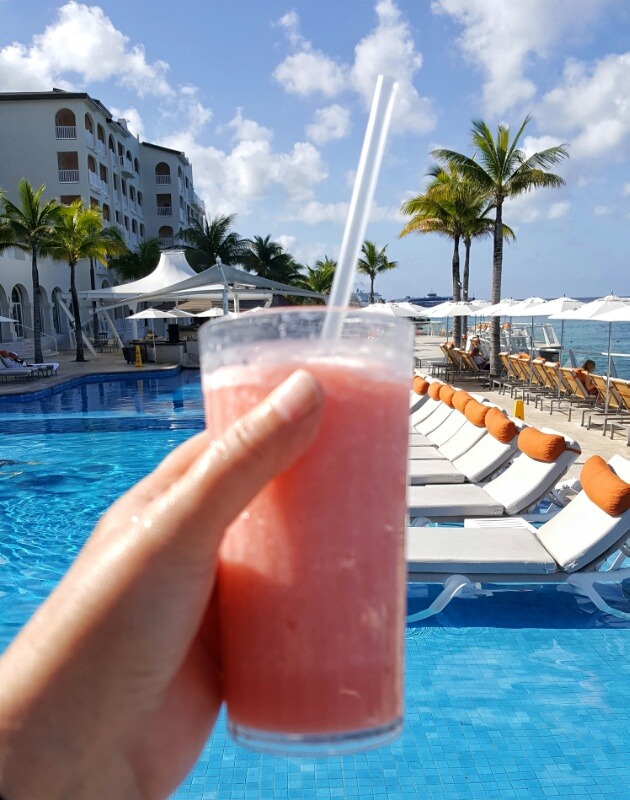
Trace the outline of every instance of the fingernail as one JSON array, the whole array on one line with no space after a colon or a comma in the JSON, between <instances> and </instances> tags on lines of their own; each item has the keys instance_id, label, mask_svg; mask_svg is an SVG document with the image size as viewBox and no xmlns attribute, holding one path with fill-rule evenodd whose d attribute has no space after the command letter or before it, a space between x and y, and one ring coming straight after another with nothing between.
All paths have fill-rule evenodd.
<instances>
[{"instance_id":1,"label":"fingernail","mask_svg":"<svg viewBox=\"0 0 630 800\"><path fill-rule=\"evenodd\" d=\"M281 417L288 422L294 422L306 416L320 404L322 399L322 393L318 383L307 371L300 369L295 372L271 393L268 398L268 402Z\"/></svg>"}]
</instances>

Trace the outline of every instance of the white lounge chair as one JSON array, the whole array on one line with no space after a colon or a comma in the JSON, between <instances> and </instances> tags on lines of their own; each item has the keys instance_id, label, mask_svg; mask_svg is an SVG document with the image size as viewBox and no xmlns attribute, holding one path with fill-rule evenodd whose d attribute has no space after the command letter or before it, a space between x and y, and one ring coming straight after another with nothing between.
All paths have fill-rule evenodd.
<instances>
[{"instance_id":1,"label":"white lounge chair","mask_svg":"<svg viewBox=\"0 0 630 800\"><path fill-rule=\"evenodd\" d=\"M520 420L508 420L499 409L498 416L506 424L499 427L496 414L487 416L489 429L484 426L485 436L479 436L476 442L459 456L452 460L437 461L424 458L414 458L411 454L408 466L408 482L412 485L448 484L469 482L476 483L486 480L504 466L518 451L518 436L525 426ZM455 446L449 442L440 450L449 452L448 444L453 450ZM467 422L475 433L479 429L471 422ZM462 439L470 434L462 429ZM411 453L417 453L419 448L410 448Z\"/></svg>"},{"instance_id":2,"label":"white lounge chair","mask_svg":"<svg viewBox=\"0 0 630 800\"><path fill-rule=\"evenodd\" d=\"M29 367L17 364L8 366L4 358L0 357L0 380L6 382L9 378L13 378L25 380L31 380L37 375L37 371Z\"/></svg>"},{"instance_id":3,"label":"white lounge chair","mask_svg":"<svg viewBox=\"0 0 630 800\"><path fill-rule=\"evenodd\" d=\"M518 446L521 452L501 474L486 483L428 485L424 486L410 485L407 489L407 500L408 512L413 524L423 524L428 519L461 519L474 516L498 516L519 514L531 508L549 493L581 452L578 443L552 430L526 428L519 433ZM459 468L467 453L454 465ZM557 452L557 457L548 458L552 451ZM542 457L545 447L549 455ZM480 443L487 443L485 438Z\"/></svg>"},{"instance_id":4,"label":"white lounge chair","mask_svg":"<svg viewBox=\"0 0 630 800\"><path fill-rule=\"evenodd\" d=\"M630 578L627 560L630 556L630 460L615 454L607 465L597 455L588 460L582 470L582 491L562 509L536 530L526 523L480 528L408 528L406 532L406 555L409 580L424 583L442 583L443 590L430 606L408 617L408 622L420 621L439 612L456 596L467 590L479 589L482 584L566 584L587 595L599 609L629 620L630 613L610 606L594 587L596 583L617 582ZM605 480L616 480L618 508L610 511L611 493L606 493ZM603 463L610 475L605 475L600 468Z\"/></svg>"}]
</instances>

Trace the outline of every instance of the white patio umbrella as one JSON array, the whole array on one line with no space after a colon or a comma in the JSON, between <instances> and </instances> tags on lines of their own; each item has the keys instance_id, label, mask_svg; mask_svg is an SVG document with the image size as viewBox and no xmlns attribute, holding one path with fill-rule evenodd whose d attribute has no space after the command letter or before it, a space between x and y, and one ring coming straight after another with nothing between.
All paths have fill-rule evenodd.
<instances>
[{"instance_id":1,"label":"white patio umbrella","mask_svg":"<svg viewBox=\"0 0 630 800\"><path fill-rule=\"evenodd\" d=\"M206 318L220 317L224 316L224 312L222 308L211 308L203 312L200 312L196 314L197 317Z\"/></svg>"},{"instance_id":2,"label":"white patio umbrella","mask_svg":"<svg viewBox=\"0 0 630 800\"><path fill-rule=\"evenodd\" d=\"M394 305L398 308L409 312L409 316L414 317L422 317L427 316L428 308L415 304L405 301L397 302L391 304Z\"/></svg>"},{"instance_id":3,"label":"white patio umbrella","mask_svg":"<svg viewBox=\"0 0 630 800\"><path fill-rule=\"evenodd\" d=\"M0 323L14 323L15 321L14 319L5 317L4 316L0 316Z\"/></svg>"},{"instance_id":4,"label":"white patio umbrella","mask_svg":"<svg viewBox=\"0 0 630 800\"><path fill-rule=\"evenodd\" d=\"M170 312L163 311L155 308L149 308L126 317L129 319L133 320L144 319L168 319L175 320L178 318ZM156 348L155 337L153 337L153 348L155 361L157 362L157 352Z\"/></svg>"},{"instance_id":5,"label":"white patio umbrella","mask_svg":"<svg viewBox=\"0 0 630 800\"><path fill-rule=\"evenodd\" d=\"M365 306L360 309L361 312L366 313L373 313L402 318L408 318L414 316L418 316L419 314L415 312L411 312L404 308L400 308L398 303L377 303Z\"/></svg>"},{"instance_id":6,"label":"white patio umbrella","mask_svg":"<svg viewBox=\"0 0 630 800\"><path fill-rule=\"evenodd\" d=\"M446 301L433 308L429 308L426 314L430 319L435 318L443 318L447 319L446 335L448 341L448 318L459 316L470 316L479 310L479 306L469 301Z\"/></svg>"},{"instance_id":7,"label":"white patio umbrella","mask_svg":"<svg viewBox=\"0 0 630 800\"><path fill-rule=\"evenodd\" d=\"M175 318L172 313L153 308L149 308L126 317L131 320L146 319L164 319L168 318L172 319Z\"/></svg>"},{"instance_id":8,"label":"white patio umbrella","mask_svg":"<svg viewBox=\"0 0 630 800\"><path fill-rule=\"evenodd\" d=\"M188 312L176 307L172 309L168 312L171 316L181 318L191 318L197 316L197 314L190 312Z\"/></svg>"},{"instance_id":9,"label":"white patio umbrella","mask_svg":"<svg viewBox=\"0 0 630 800\"><path fill-rule=\"evenodd\" d=\"M584 304L580 301L564 296L552 300L546 301L530 309L530 313L532 317L540 316L547 317L567 311L576 311ZM564 330L564 319L561 319L561 326L559 359L560 361L562 357Z\"/></svg>"},{"instance_id":10,"label":"white patio umbrella","mask_svg":"<svg viewBox=\"0 0 630 800\"><path fill-rule=\"evenodd\" d=\"M611 330L613 321L623 321L625 317L617 318L614 314L627 314L625 310L630 304L630 298L623 298L613 295L609 295L584 304L577 309L565 311L558 314L550 315L550 319L586 320L596 322L608 322L607 373L607 388L605 402L605 414L608 410L609 400L609 386L608 382L611 372ZM606 314L606 319L601 318Z\"/></svg>"}]
</instances>

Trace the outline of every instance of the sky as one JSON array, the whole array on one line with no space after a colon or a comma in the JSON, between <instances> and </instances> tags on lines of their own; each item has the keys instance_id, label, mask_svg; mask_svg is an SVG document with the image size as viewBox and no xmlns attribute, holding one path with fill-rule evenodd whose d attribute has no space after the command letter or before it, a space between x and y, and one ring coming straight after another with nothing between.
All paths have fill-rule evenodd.
<instances>
[{"instance_id":1,"label":"sky","mask_svg":"<svg viewBox=\"0 0 630 800\"><path fill-rule=\"evenodd\" d=\"M451 292L452 242L434 235L398 236L406 220L400 213L402 203L425 189L432 148L443 147L471 154L471 120L482 119L493 129L502 121L515 133L528 113L532 116L520 143L527 153L565 142L571 157L554 170L567 182L563 188L539 190L506 203L503 220L515 230L517 240L504 249L503 297L630 295L630 3L625 0L369 0L181 0L176 4L162 0L104 0L99 5L45 0L0 0L0 91L49 91L54 87L87 92L128 122L130 129L143 140L183 150L192 162L195 187L204 200L208 217L235 213L235 229L242 237L271 236L304 265L338 255L376 79L381 72L398 80L399 92L366 235L399 266L377 277L375 289L388 299ZM471 253L471 296L489 298L491 285L491 242L474 241ZM354 284L367 287L365 277Z\"/></svg>"}]
</instances>

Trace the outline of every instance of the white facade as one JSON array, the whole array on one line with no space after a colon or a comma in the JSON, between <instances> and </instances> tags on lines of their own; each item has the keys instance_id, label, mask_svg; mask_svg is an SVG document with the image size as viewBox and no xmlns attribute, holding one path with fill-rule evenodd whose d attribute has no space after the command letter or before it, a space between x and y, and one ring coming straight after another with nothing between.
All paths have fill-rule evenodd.
<instances>
[{"instance_id":1,"label":"white facade","mask_svg":"<svg viewBox=\"0 0 630 800\"><path fill-rule=\"evenodd\" d=\"M0 140L3 156L0 160L0 186L11 201L16 202L18 181L25 177L36 188L45 183L44 199L54 197L67 204L80 197L86 205L98 205L106 222L119 227L130 249L135 250L142 240L159 236L164 246L171 245L179 230L192 219L202 219L205 209L194 191L191 165L183 153L141 142L128 131L125 120L114 120L105 106L87 94L55 90L45 93L0 93ZM10 250L0 255L0 316L11 317L18 322L0 324L0 343L32 336L32 285L30 256ZM69 346L69 320L54 298L69 293L69 270L67 265L39 258L43 332L58 341L60 347ZM78 289L90 289L89 263L84 262L77 266ZM96 288L114 284L114 277L106 268L96 264ZM82 310L82 323L91 321L90 306Z\"/></svg>"}]
</instances>

